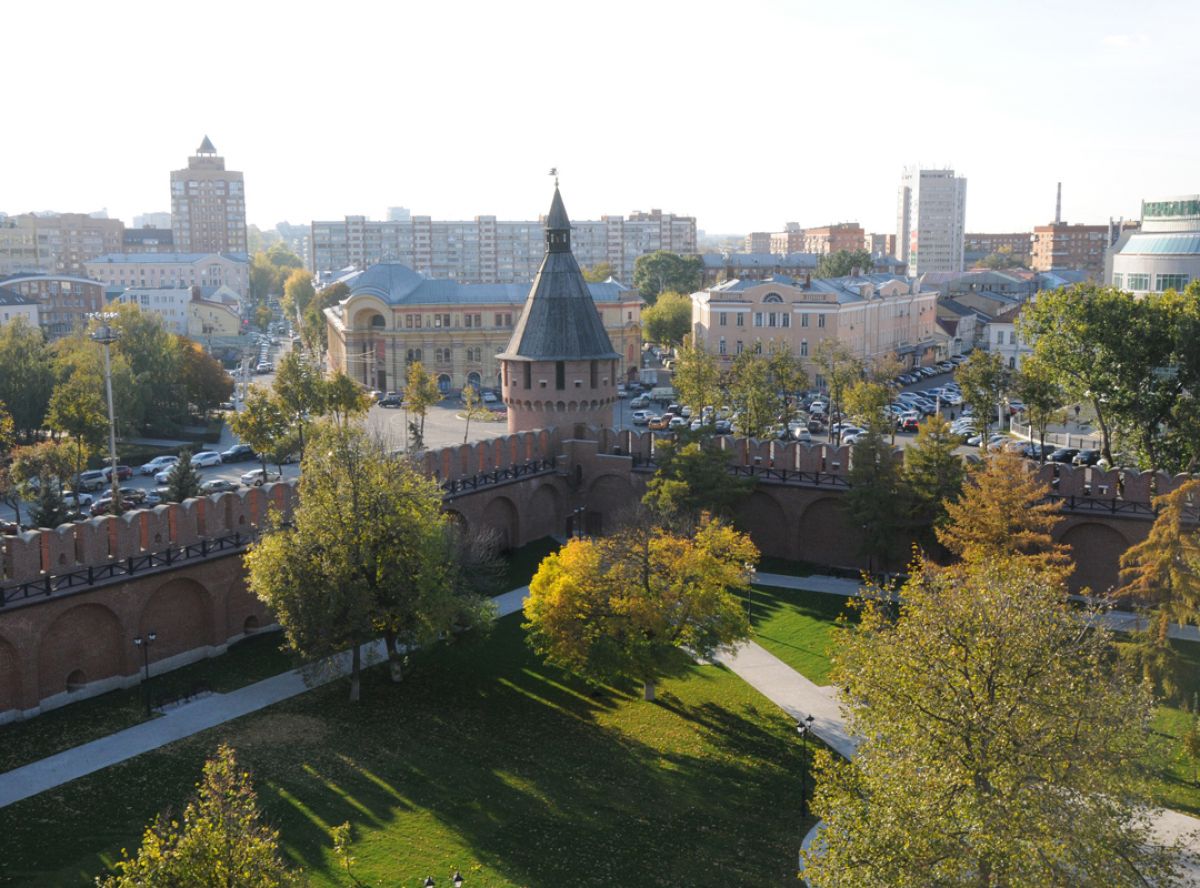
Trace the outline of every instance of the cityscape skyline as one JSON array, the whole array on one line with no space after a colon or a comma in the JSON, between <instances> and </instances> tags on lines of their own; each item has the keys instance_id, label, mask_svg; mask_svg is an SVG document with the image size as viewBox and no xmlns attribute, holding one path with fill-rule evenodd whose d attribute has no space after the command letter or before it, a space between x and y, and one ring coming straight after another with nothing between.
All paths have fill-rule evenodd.
<instances>
[{"instance_id":1,"label":"cityscape skyline","mask_svg":"<svg viewBox=\"0 0 1200 888\"><path fill-rule=\"evenodd\" d=\"M1137 217L1142 199L1197 191L1190 161L1200 122L1177 112L1200 85L1200 71L1177 64L1200 11L1178 1L1149 4L1133 19L1116 3L1011 4L962 19L950 4L857 5L853 18L835 9L757 1L737 13L750 26L770 22L767 38L721 46L711 40L715 7L613 5L611 14L594 20L545 4L369 12L377 26L365 29L353 2L332 17L314 8L282 22L265 10L217 2L206 8L211 16L236 15L252 50L236 65L179 66L170 35L186 29L191 13L137 3L119 22L103 9L68 3L69 27L54 35L65 55L86 54L109 41L138 45L140 70L171 70L171 77L146 77L115 114L111 103L84 99L71 112L81 130L109 134L89 144L67 139L10 139L0 180L0 212L96 212L123 219L169 208L168 171L207 134L234 168L246 172L247 221L263 228L362 213L380 220L396 204L437 219L536 219L542 208L531 200L551 167L559 167L579 219L659 209L692 217L710 235L858 220L868 232L894 230L895 184L904 166L952 167L972 184L966 224L971 231L1027 230L1053 219L1056 182L1064 182L1063 215L1068 221L1098 223L1112 216ZM12 68L44 71L44 89L13 92L9 114L18 121L44 118L41 95L68 91L69 69L42 66L36 41L18 41ZM44 11L25 6L11 11L15 32L43 33L53 23ZM563 111L550 127L527 112L545 99ZM775 85L794 81L803 69L813 80L782 103ZM345 73L327 62L350 51L357 64ZM563 39L571 47L560 76L552 63ZM738 54L752 44L756 72L748 76ZM1148 138L1138 121L1170 121ZM318 77L299 76L310 50ZM136 135L117 136L132 122Z\"/></svg>"}]
</instances>

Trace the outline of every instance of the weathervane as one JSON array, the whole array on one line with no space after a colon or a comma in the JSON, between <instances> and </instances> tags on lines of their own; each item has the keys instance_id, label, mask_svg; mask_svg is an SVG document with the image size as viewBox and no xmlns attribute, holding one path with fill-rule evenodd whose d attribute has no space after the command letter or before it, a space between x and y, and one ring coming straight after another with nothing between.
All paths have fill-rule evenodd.
<instances>
[{"instance_id":1,"label":"weathervane","mask_svg":"<svg viewBox=\"0 0 1200 888\"><path fill-rule=\"evenodd\" d=\"M559 184L558 175L558 171L557 167L552 167L549 172L549 175L553 176L555 180L555 185L557 190Z\"/></svg>"}]
</instances>

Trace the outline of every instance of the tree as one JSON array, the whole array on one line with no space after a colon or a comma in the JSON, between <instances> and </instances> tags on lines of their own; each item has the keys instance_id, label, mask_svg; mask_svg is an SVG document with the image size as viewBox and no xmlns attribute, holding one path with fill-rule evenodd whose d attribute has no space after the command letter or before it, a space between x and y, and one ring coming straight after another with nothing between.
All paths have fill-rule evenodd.
<instances>
[{"instance_id":1,"label":"tree","mask_svg":"<svg viewBox=\"0 0 1200 888\"><path fill-rule=\"evenodd\" d=\"M845 344L835 338L826 338L819 342L813 352L813 362L819 370L831 399L831 416L841 412L845 405L845 395L850 386L862 376L862 364ZM840 444L840 431L834 434L835 444Z\"/></svg>"},{"instance_id":2,"label":"tree","mask_svg":"<svg viewBox=\"0 0 1200 888\"><path fill-rule=\"evenodd\" d=\"M316 294L311 273L301 268L294 268L286 278L283 289L284 293L281 302L283 309L289 317L300 320Z\"/></svg>"},{"instance_id":3,"label":"tree","mask_svg":"<svg viewBox=\"0 0 1200 888\"><path fill-rule=\"evenodd\" d=\"M1192 522L1200 491L1200 479L1190 479L1169 493L1153 498L1156 517L1147 538L1126 550L1120 559L1123 584L1116 594L1131 597L1140 604L1154 608L1153 641L1160 645L1168 644L1168 630L1172 622L1200 623L1200 533Z\"/></svg>"},{"instance_id":4,"label":"tree","mask_svg":"<svg viewBox=\"0 0 1200 888\"><path fill-rule=\"evenodd\" d=\"M262 387L252 386L244 401L243 409L231 417L230 426L235 435L243 442L248 444L258 453L265 476L268 460L281 462L288 454L291 444L289 424L283 407L276 396Z\"/></svg>"},{"instance_id":5,"label":"tree","mask_svg":"<svg viewBox=\"0 0 1200 888\"><path fill-rule=\"evenodd\" d=\"M418 420L413 429L412 446L413 451L420 451L424 448L423 440L425 420L428 409L441 401L442 394L433 375L425 369L419 360L408 365L404 398L409 412Z\"/></svg>"},{"instance_id":6,"label":"tree","mask_svg":"<svg viewBox=\"0 0 1200 888\"><path fill-rule=\"evenodd\" d=\"M321 381L319 386L321 406L321 412L330 417L336 424L346 426L354 419L363 416L369 409L371 401L367 394L343 372L339 371Z\"/></svg>"},{"instance_id":7,"label":"tree","mask_svg":"<svg viewBox=\"0 0 1200 888\"><path fill-rule=\"evenodd\" d=\"M854 446L848 477L849 486L841 501L849 526L861 529L860 550L869 560L868 568L886 570L903 552L903 492L901 484L900 462L892 448L884 439L880 429L870 427Z\"/></svg>"},{"instance_id":8,"label":"tree","mask_svg":"<svg viewBox=\"0 0 1200 888\"><path fill-rule=\"evenodd\" d=\"M301 337L309 351L317 355L325 354L328 346L328 330L324 310L336 304L350 295L350 288L344 283L340 282L320 290L305 309L301 322Z\"/></svg>"},{"instance_id":9,"label":"tree","mask_svg":"<svg viewBox=\"0 0 1200 888\"><path fill-rule=\"evenodd\" d=\"M324 411L324 387L321 375L297 350L291 350L280 359L272 387L276 400L288 426L298 438L300 453L304 451L304 430L313 417L318 416Z\"/></svg>"},{"instance_id":10,"label":"tree","mask_svg":"<svg viewBox=\"0 0 1200 888\"><path fill-rule=\"evenodd\" d=\"M946 503L956 499L961 495L965 474L963 459L954 452L958 441L951 433L949 424L938 417L929 417L919 425L916 441L905 452L902 478L908 501L907 524L924 544L929 545L936 541L936 530L947 521Z\"/></svg>"},{"instance_id":11,"label":"tree","mask_svg":"<svg viewBox=\"0 0 1200 888\"><path fill-rule=\"evenodd\" d=\"M770 387L770 370L767 359L763 355L750 351L745 351L735 357L731 369L728 390L731 405L737 413L737 428L740 433L751 438L761 438L771 433L777 414L777 397Z\"/></svg>"},{"instance_id":12,"label":"tree","mask_svg":"<svg viewBox=\"0 0 1200 888\"><path fill-rule=\"evenodd\" d=\"M1045 437L1049 424L1062 416L1064 393L1055 373L1042 359L1032 356L1025 360L1013 381L1013 391L1023 404L1030 426L1038 433L1040 461L1045 462Z\"/></svg>"},{"instance_id":13,"label":"tree","mask_svg":"<svg viewBox=\"0 0 1200 888\"><path fill-rule=\"evenodd\" d=\"M1061 519L1061 502L1047 499L1051 489L1036 478L1026 462L1014 453L993 453L969 474L961 495L956 500L945 502L947 521L936 529L937 541L968 564L985 564L995 559L1026 558L1040 570L1057 573L1065 577L1072 570L1068 547L1054 543L1052 532Z\"/></svg>"},{"instance_id":14,"label":"tree","mask_svg":"<svg viewBox=\"0 0 1200 888\"><path fill-rule=\"evenodd\" d=\"M898 606L881 594L863 601L859 626L838 632L832 677L848 712L850 731L861 741L853 760L845 763L824 751L817 752L814 813L824 820L820 841L805 853L804 877L817 888L919 888L926 886L1106 885L1135 886L1174 884L1174 853L1154 846L1141 794L1136 762L1146 743L1153 703L1144 687L1114 664L1109 633L1094 625L1086 632L1061 585L1025 560L1000 558L963 569L915 571L900 593ZM1064 824L1070 824L1070 841L1063 839Z\"/></svg>"},{"instance_id":15,"label":"tree","mask_svg":"<svg viewBox=\"0 0 1200 888\"><path fill-rule=\"evenodd\" d=\"M17 448L12 452L11 477L20 497L33 500L30 510L30 517L34 526L54 528L71 519L62 495L65 481L72 476L73 454L69 445L50 441L44 441L37 444Z\"/></svg>"},{"instance_id":16,"label":"tree","mask_svg":"<svg viewBox=\"0 0 1200 888\"><path fill-rule=\"evenodd\" d=\"M596 540L575 539L543 561L531 583L525 613L530 645L550 663L599 682L627 676L642 682L644 699L654 700L657 680L677 661L680 646L700 660L749 636L748 618L738 594L749 590L750 570L759 555L749 538L717 520L704 520L689 536L677 536L664 529L630 528Z\"/></svg>"},{"instance_id":17,"label":"tree","mask_svg":"<svg viewBox=\"0 0 1200 888\"><path fill-rule=\"evenodd\" d=\"M113 354L126 360L136 391L135 397L145 424L153 432L160 433L174 430L187 421L187 395L183 384L182 356L175 337L166 331L159 316L139 310L138 305L123 303L115 306L117 317L110 322L120 335L113 347Z\"/></svg>"},{"instance_id":18,"label":"tree","mask_svg":"<svg viewBox=\"0 0 1200 888\"><path fill-rule=\"evenodd\" d=\"M869 274L873 269L873 259L869 251L863 249L854 251L840 250L836 252L823 255L819 260L816 271L816 276L820 278L832 278L848 276L856 272L860 274Z\"/></svg>"},{"instance_id":19,"label":"tree","mask_svg":"<svg viewBox=\"0 0 1200 888\"><path fill-rule=\"evenodd\" d=\"M47 423L54 431L63 433L70 437L70 446L74 455L72 473L76 477L84 469L90 456L102 446L109 427L105 404L98 389L99 380L76 375L56 387L50 401ZM75 509L79 508L77 486L72 485L75 495ZM119 508L119 502L114 502L114 509Z\"/></svg>"},{"instance_id":20,"label":"tree","mask_svg":"<svg viewBox=\"0 0 1200 888\"><path fill-rule=\"evenodd\" d=\"M720 373L715 357L704 349L695 345L690 336L677 353L678 359L672 379L672 383L682 403L691 406L698 416L704 406L713 405L715 418L715 408L720 402Z\"/></svg>"},{"instance_id":21,"label":"tree","mask_svg":"<svg viewBox=\"0 0 1200 888\"><path fill-rule=\"evenodd\" d=\"M463 444L467 443L469 436L469 430L472 419L479 419L489 414L487 406L482 401L479 394L474 386L468 384L462 391L462 396L465 422Z\"/></svg>"},{"instance_id":22,"label":"tree","mask_svg":"<svg viewBox=\"0 0 1200 888\"><path fill-rule=\"evenodd\" d=\"M652 303L656 300L660 293L667 291L690 294L699 288L702 275L702 262L699 256L683 256L667 251L661 250L639 256L635 261L633 276L633 286L639 290L642 296Z\"/></svg>"},{"instance_id":23,"label":"tree","mask_svg":"<svg viewBox=\"0 0 1200 888\"><path fill-rule=\"evenodd\" d=\"M8 506L14 510L15 521L19 527L21 520L21 498L17 483L11 473L11 455L16 442L15 426L11 415L2 401L0 401L0 503Z\"/></svg>"},{"instance_id":24,"label":"tree","mask_svg":"<svg viewBox=\"0 0 1200 888\"><path fill-rule=\"evenodd\" d=\"M653 511L661 522L669 526L688 527L698 522L702 514L707 513L726 520L731 518L736 507L749 495L756 483L753 477L745 478L730 474L729 456L710 439L690 442L664 440L656 442L655 453L658 468L648 484L642 503Z\"/></svg>"},{"instance_id":25,"label":"tree","mask_svg":"<svg viewBox=\"0 0 1200 888\"><path fill-rule=\"evenodd\" d=\"M785 423L792 421L795 416L801 393L808 385L808 377L800 360L794 355L785 341L779 347L767 356L768 384L777 397L781 414Z\"/></svg>"},{"instance_id":26,"label":"tree","mask_svg":"<svg viewBox=\"0 0 1200 888\"><path fill-rule=\"evenodd\" d=\"M615 271L610 262L602 261L592 266L583 269L583 275L586 282L593 283L601 283L611 278L615 278Z\"/></svg>"},{"instance_id":27,"label":"tree","mask_svg":"<svg viewBox=\"0 0 1200 888\"><path fill-rule=\"evenodd\" d=\"M845 396L846 411L866 428L873 430L881 435L890 434L894 437L895 423L887 409L892 400L892 391L882 383L861 379L851 384Z\"/></svg>"},{"instance_id":28,"label":"tree","mask_svg":"<svg viewBox=\"0 0 1200 888\"><path fill-rule=\"evenodd\" d=\"M180 370L187 401L198 415L202 416L223 402L230 400L234 389L234 380L219 362L198 344L177 335L175 341L180 354Z\"/></svg>"},{"instance_id":29,"label":"tree","mask_svg":"<svg viewBox=\"0 0 1200 888\"><path fill-rule=\"evenodd\" d=\"M42 427L54 384L54 377L43 335L39 327L29 325L22 316L0 326L0 401L5 404L13 420L15 428L25 441L31 440L34 433Z\"/></svg>"},{"instance_id":30,"label":"tree","mask_svg":"<svg viewBox=\"0 0 1200 888\"><path fill-rule=\"evenodd\" d=\"M248 771L237 762L234 749L222 743L214 757L205 762L202 779L179 820L160 815L145 830L142 845L134 859L124 855L116 864L115 873L96 880L98 888L286 888L303 884L302 876L285 865L279 849L279 833L264 822Z\"/></svg>"},{"instance_id":31,"label":"tree","mask_svg":"<svg viewBox=\"0 0 1200 888\"><path fill-rule=\"evenodd\" d=\"M980 425L980 450L987 452L988 430L1000 407L1001 400L1008 386L1008 372L999 353L981 351L977 349L959 367L956 377L961 388L963 403L970 406L977 421Z\"/></svg>"},{"instance_id":32,"label":"tree","mask_svg":"<svg viewBox=\"0 0 1200 888\"><path fill-rule=\"evenodd\" d=\"M643 337L646 341L667 344L681 344L691 331L692 323L692 304L689 296L671 291L660 293L655 303L644 308L641 315Z\"/></svg>"},{"instance_id":33,"label":"tree","mask_svg":"<svg viewBox=\"0 0 1200 888\"><path fill-rule=\"evenodd\" d=\"M351 701L359 700L362 644L384 635L394 680L400 680L400 645L427 645L486 620L491 609L464 577L457 547L450 545L451 519L441 511L441 490L406 460L388 457L381 443L367 436L360 425L315 424L300 481L300 498L289 527L276 526L263 535L246 556L249 588L273 610L284 631L288 647L310 659L323 659L351 647Z\"/></svg>"},{"instance_id":34,"label":"tree","mask_svg":"<svg viewBox=\"0 0 1200 888\"><path fill-rule=\"evenodd\" d=\"M1003 245L995 252L988 255L977 263L977 267L993 270L1002 270L1021 266L1021 260L1014 255L1010 246Z\"/></svg>"},{"instance_id":35,"label":"tree","mask_svg":"<svg viewBox=\"0 0 1200 888\"><path fill-rule=\"evenodd\" d=\"M172 465L168 472L166 485L168 501L178 503L190 498L199 497L202 479L197 469L192 462L192 455L190 449L185 449L180 452L178 461Z\"/></svg>"}]
</instances>

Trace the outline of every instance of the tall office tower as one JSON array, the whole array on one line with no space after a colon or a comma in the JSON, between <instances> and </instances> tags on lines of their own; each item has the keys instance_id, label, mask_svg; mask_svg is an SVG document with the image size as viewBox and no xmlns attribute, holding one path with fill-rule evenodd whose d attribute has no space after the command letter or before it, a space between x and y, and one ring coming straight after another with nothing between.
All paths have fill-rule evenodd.
<instances>
[{"instance_id":1,"label":"tall office tower","mask_svg":"<svg viewBox=\"0 0 1200 888\"><path fill-rule=\"evenodd\" d=\"M189 158L187 168L170 172L173 239L176 251L186 253L217 252L247 253L247 236L243 172L226 171L224 158L218 155L211 141L205 136L195 155Z\"/></svg>"},{"instance_id":2,"label":"tall office tower","mask_svg":"<svg viewBox=\"0 0 1200 888\"><path fill-rule=\"evenodd\" d=\"M963 265L965 222L966 178L954 176L954 170L928 170L906 168L898 193L897 216L897 246L901 260L908 261L908 273L913 276L932 271L962 271Z\"/></svg>"}]
</instances>

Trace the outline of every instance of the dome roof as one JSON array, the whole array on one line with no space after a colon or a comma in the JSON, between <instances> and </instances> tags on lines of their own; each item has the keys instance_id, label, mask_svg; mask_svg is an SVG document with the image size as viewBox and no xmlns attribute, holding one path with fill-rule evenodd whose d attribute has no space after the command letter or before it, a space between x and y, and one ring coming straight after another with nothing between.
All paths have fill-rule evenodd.
<instances>
[{"instance_id":1,"label":"dome roof","mask_svg":"<svg viewBox=\"0 0 1200 888\"><path fill-rule=\"evenodd\" d=\"M407 266L397 262L387 262L371 266L358 277L351 289L351 295L372 295L391 305L397 305L405 302L426 279L420 274Z\"/></svg>"}]
</instances>

